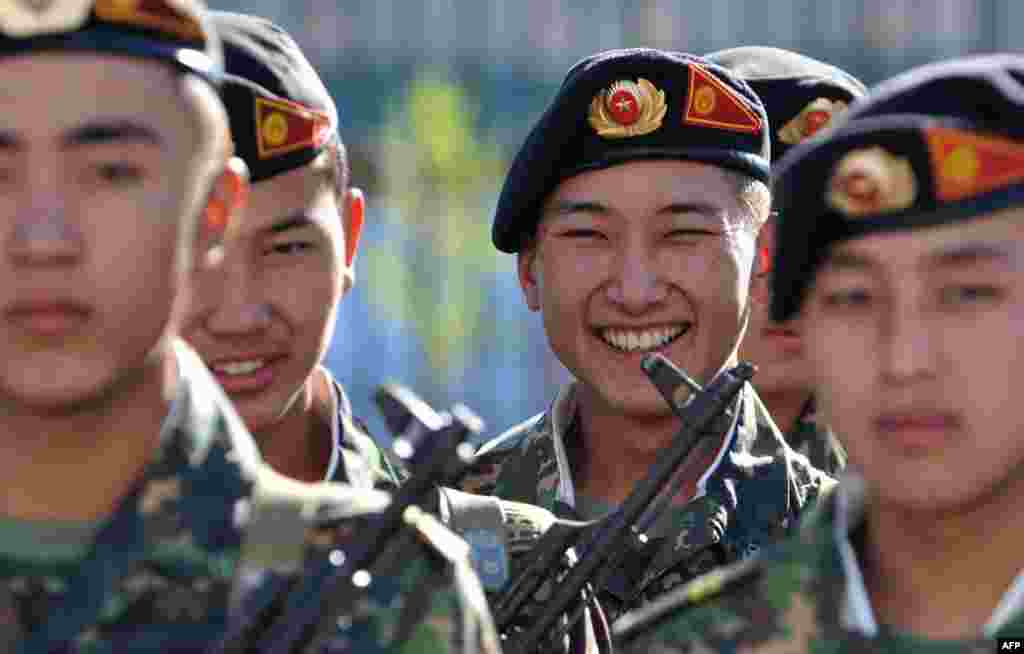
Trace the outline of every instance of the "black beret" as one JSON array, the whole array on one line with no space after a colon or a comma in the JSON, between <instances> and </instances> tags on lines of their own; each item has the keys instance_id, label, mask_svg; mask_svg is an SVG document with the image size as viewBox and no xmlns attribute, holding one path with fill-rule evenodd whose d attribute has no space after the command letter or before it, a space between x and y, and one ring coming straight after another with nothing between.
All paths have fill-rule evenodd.
<instances>
[{"instance_id":1,"label":"black beret","mask_svg":"<svg viewBox=\"0 0 1024 654\"><path fill-rule=\"evenodd\" d=\"M220 83L222 64L220 44L209 25L204 4L199 0L153 0L129 2L122 0L53 0L44 3L37 0L7 0L0 11L0 56L11 56L40 51L71 50L140 57L168 62L181 71L193 73L215 85Z\"/></svg>"},{"instance_id":2,"label":"black beret","mask_svg":"<svg viewBox=\"0 0 1024 654\"><path fill-rule=\"evenodd\" d=\"M604 168L636 159L680 159L707 163L735 170L767 182L769 177L770 146L764 107L748 85L717 65L694 55L651 49L627 49L602 52L582 60L570 69L556 97L536 124L515 157L500 194L492 230L492 242L503 252L517 252L536 227L544 199L561 181L583 172Z\"/></svg>"},{"instance_id":3,"label":"black beret","mask_svg":"<svg viewBox=\"0 0 1024 654\"><path fill-rule=\"evenodd\" d=\"M209 15L223 43L225 68L225 81L221 94L228 113L236 155L242 158L249 168L251 181L256 182L309 163L328 146L337 129L337 110L325 86L292 37L281 28L266 19L243 14L213 11Z\"/></svg>"},{"instance_id":4,"label":"black beret","mask_svg":"<svg viewBox=\"0 0 1024 654\"><path fill-rule=\"evenodd\" d=\"M839 68L795 52L773 47L749 46L728 49L705 55L707 59L718 64L749 84L765 105L771 130L771 149L773 162L778 160L794 145L811 136L828 125L832 118L847 108L851 102L866 95L867 89L862 82Z\"/></svg>"},{"instance_id":5,"label":"black beret","mask_svg":"<svg viewBox=\"0 0 1024 654\"><path fill-rule=\"evenodd\" d=\"M785 320L797 313L815 272L835 243L874 232L910 229L966 220L1001 209L1024 205L1024 57L1015 55L989 55L956 59L913 69L874 88L865 101L854 104L844 117L842 125L793 149L776 167L774 203L779 212L773 267L771 312L774 320Z\"/></svg>"}]
</instances>

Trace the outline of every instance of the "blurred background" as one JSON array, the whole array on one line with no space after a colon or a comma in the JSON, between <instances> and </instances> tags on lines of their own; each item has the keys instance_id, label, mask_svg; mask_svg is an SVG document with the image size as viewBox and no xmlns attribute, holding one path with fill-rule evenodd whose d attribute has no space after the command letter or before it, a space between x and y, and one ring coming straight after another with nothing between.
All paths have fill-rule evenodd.
<instances>
[{"instance_id":1,"label":"blurred background","mask_svg":"<svg viewBox=\"0 0 1024 654\"><path fill-rule=\"evenodd\" d=\"M367 191L369 209L356 267L357 285L343 302L327 363L347 388L357 412L383 442L389 437L370 400L375 385L391 379L408 385L439 410L462 401L485 419L489 437L546 408L568 375L549 351L539 317L525 309L516 281L514 256L497 253L490 242L490 220L507 164L574 61L609 48L651 46L700 54L743 44L789 48L840 66L870 85L912 66L962 54L1024 49L1024 3L1020 0L208 0L211 7L264 15L288 29L320 72L339 106L342 136L351 154L354 184Z\"/></svg>"}]
</instances>

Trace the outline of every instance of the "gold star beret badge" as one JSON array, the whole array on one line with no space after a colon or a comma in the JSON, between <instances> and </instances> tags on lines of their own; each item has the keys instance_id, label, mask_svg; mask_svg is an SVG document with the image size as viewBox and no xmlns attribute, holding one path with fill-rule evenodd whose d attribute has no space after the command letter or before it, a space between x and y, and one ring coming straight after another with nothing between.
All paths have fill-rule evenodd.
<instances>
[{"instance_id":1,"label":"gold star beret badge","mask_svg":"<svg viewBox=\"0 0 1024 654\"><path fill-rule=\"evenodd\" d=\"M848 105L844 102L825 98L817 98L802 109L800 113L779 129L778 136L780 141L789 145L795 145L812 136L823 128L827 127L838 114L846 110Z\"/></svg>"},{"instance_id":2,"label":"gold star beret badge","mask_svg":"<svg viewBox=\"0 0 1024 654\"><path fill-rule=\"evenodd\" d=\"M15 38L25 38L43 34L61 33L77 30L86 22L93 5L92 0L2 0L0 4L0 33Z\"/></svg>"},{"instance_id":3,"label":"gold star beret badge","mask_svg":"<svg viewBox=\"0 0 1024 654\"><path fill-rule=\"evenodd\" d=\"M641 78L636 82L621 79L596 95L590 104L588 122L601 137L608 138L622 138L647 134L654 131L660 127L667 111L664 91L659 90L648 80Z\"/></svg>"},{"instance_id":4,"label":"gold star beret badge","mask_svg":"<svg viewBox=\"0 0 1024 654\"><path fill-rule=\"evenodd\" d=\"M876 146L854 150L846 154L836 165L830 181L826 199L829 205L849 217L858 217L901 210L912 206L917 194L917 182L909 160L895 156L880 147Z\"/></svg>"}]
</instances>

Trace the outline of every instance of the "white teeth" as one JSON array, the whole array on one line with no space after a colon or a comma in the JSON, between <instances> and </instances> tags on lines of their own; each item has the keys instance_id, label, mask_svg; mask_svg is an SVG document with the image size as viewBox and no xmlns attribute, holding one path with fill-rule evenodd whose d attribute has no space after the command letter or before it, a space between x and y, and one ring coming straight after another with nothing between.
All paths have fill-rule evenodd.
<instances>
[{"instance_id":1,"label":"white teeth","mask_svg":"<svg viewBox=\"0 0 1024 654\"><path fill-rule=\"evenodd\" d=\"M254 360L217 364L214 368L219 372L231 375L249 374L257 370L265 365L265 361L261 359Z\"/></svg>"},{"instance_id":2,"label":"white teeth","mask_svg":"<svg viewBox=\"0 0 1024 654\"><path fill-rule=\"evenodd\" d=\"M653 350L670 342L689 329L689 324L665 327L640 330L626 330L610 328L603 329L600 334L603 340L616 349L628 352Z\"/></svg>"}]
</instances>

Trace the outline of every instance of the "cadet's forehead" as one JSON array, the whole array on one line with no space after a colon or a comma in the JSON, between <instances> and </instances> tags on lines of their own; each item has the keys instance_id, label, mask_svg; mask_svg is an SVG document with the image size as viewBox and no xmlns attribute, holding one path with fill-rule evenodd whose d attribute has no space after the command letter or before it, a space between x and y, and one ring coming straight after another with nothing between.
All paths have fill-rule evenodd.
<instances>
[{"instance_id":1,"label":"cadet's forehead","mask_svg":"<svg viewBox=\"0 0 1024 654\"><path fill-rule=\"evenodd\" d=\"M312 166L306 165L255 183L251 186L251 197L246 210L239 213L235 220L235 233L240 237L256 235L271 235L297 229L310 229L331 232L337 227L339 211L333 191L323 178L323 174Z\"/></svg>"},{"instance_id":2,"label":"cadet's forehead","mask_svg":"<svg viewBox=\"0 0 1024 654\"><path fill-rule=\"evenodd\" d=\"M697 162L667 159L663 160L636 160L610 167L581 173L560 182L545 200L542 211L545 215L561 211L567 203L582 202L595 202L610 209L620 208L624 211L636 209L660 210L687 206L713 208L713 213L730 211L737 205L735 192L724 171L716 166Z\"/></svg>"},{"instance_id":3,"label":"cadet's forehead","mask_svg":"<svg viewBox=\"0 0 1024 654\"><path fill-rule=\"evenodd\" d=\"M0 109L5 117L3 127L9 130L54 131L95 119L117 117L148 125L157 130L178 130L192 123L188 101L180 86L180 78L165 65L136 58L88 54L41 53L4 59L0 69Z\"/></svg>"},{"instance_id":4,"label":"cadet's forehead","mask_svg":"<svg viewBox=\"0 0 1024 654\"><path fill-rule=\"evenodd\" d=\"M972 220L907 231L876 232L834 244L830 249L824 263L824 271L877 268L898 271L922 270L929 271L945 268L991 267L995 266L1019 268L1024 261L1024 208L1011 208L982 215Z\"/></svg>"}]
</instances>

